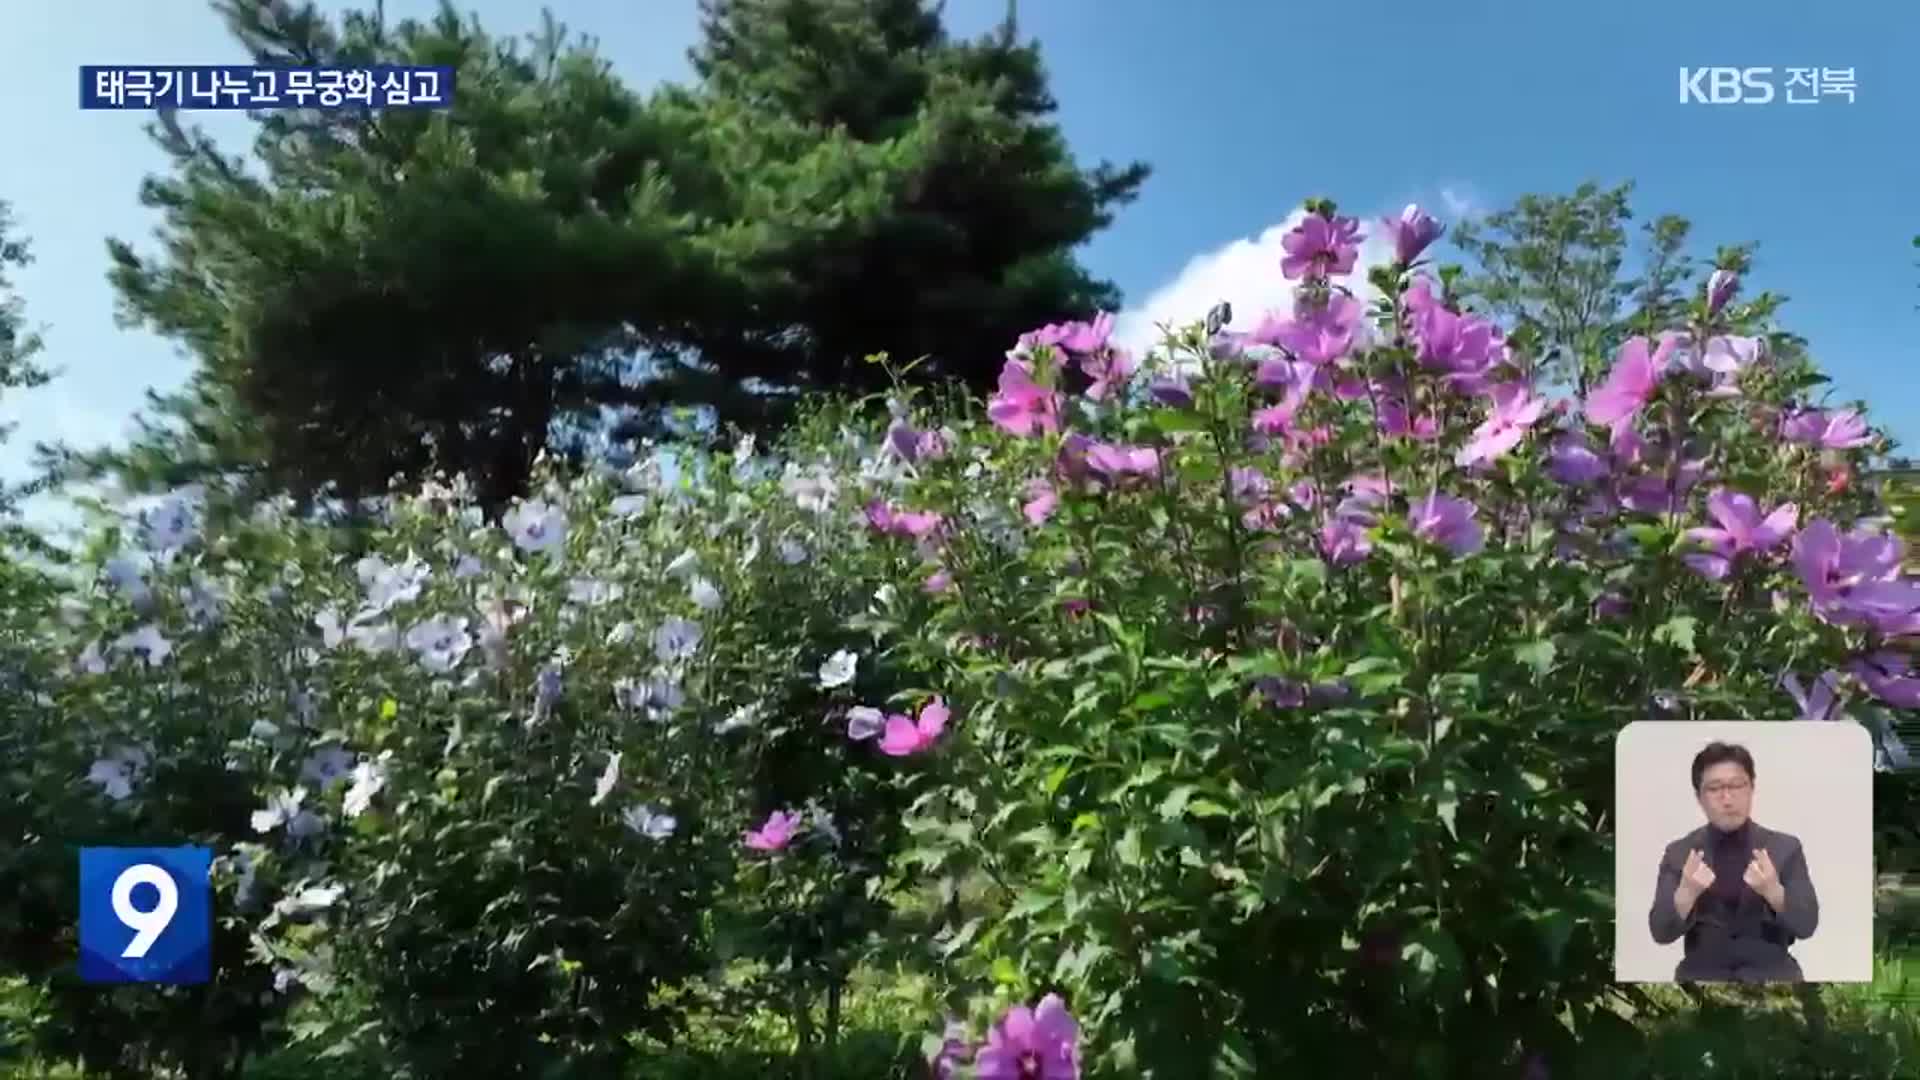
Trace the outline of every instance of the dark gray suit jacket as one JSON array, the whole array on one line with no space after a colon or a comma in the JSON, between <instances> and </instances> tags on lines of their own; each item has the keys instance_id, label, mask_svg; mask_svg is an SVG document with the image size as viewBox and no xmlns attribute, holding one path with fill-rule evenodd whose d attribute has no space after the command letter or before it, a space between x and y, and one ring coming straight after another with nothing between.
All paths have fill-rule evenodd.
<instances>
[{"instance_id":1,"label":"dark gray suit jacket","mask_svg":"<svg viewBox=\"0 0 1920 1080\"><path fill-rule=\"evenodd\" d=\"M1767 941L1783 950L1794 942L1811 937L1817 928L1819 915L1817 895L1809 873L1801 841L1793 835L1762 827L1757 821L1750 824L1753 847L1766 850L1781 881L1786 900L1784 908L1777 913L1762 901L1762 933ZM1690 851L1709 852L1709 825L1704 825L1667 845L1660 864L1649 920L1653 941L1665 945L1685 936L1687 954L1692 955L1701 937L1699 922L1703 905L1697 904L1685 920L1679 917L1672 898L1679 882ZM1788 957L1786 961L1798 973Z\"/></svg>"}]
</instances>

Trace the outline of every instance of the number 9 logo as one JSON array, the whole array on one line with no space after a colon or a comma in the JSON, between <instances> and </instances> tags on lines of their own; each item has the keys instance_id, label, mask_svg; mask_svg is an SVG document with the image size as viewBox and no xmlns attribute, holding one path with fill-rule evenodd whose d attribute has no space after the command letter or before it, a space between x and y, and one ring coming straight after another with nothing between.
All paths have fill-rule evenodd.
<instances>
[{"instance_id":1,"label":"number 9 logo","mask_svg":"<svg viewBox=\"0 0 1920 1080\"><path fill-rule=\"evenodd\" d=\"M142 958L170 925L178 909L179 892L171 876L162 868L150 863L141 863L127 868L119 874L112 885L111 902L112 910L121 923L137 932L120 955L124 958ZM153 885L159 894L158 903L149 911L141 911L132 905L132 889L141 884Z\"/></svg>"},{"instance_id":2,"label":"number 9 logo","mask_svg":"<svg viewBox=\"0 0 1920 1080\"><path fill-rule=\"evenodd\" d=\"M211 849L198 847L98 848L80 848L79 901L79 974L85 983L206 983L211 977L212 930Z\"/></svg>"}]
</instances>

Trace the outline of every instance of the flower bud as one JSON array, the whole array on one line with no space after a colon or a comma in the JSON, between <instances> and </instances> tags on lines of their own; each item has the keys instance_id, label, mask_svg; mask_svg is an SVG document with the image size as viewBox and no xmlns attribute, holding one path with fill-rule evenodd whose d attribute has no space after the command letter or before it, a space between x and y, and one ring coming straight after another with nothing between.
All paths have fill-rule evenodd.
<instances>
[{"instance_id":1,"label":"flower bud","mask_svg":"<svg viewBox=\"0 0 1920 1080\"><path fill-rule=\"evenodd\" d=\"M1719 313L1738 289L1740 282L1738 274L1730 270L1716 269L1710 277L1707 286L1707 295L1708 311L1710 315Z\"/></svg>"},{"instance_id":2,"label":"flower bud","mask_svg":"<svg viewBox=\"0 0 1920 1080\"><path fill-rule=\"evenodd\" d=\"M1206 319L1206 332L1210 336L1217 334L1232 322L1232 308L1230 303L1226 301L1221 301L1210 310Z\"/></svg>"}]
</instances>

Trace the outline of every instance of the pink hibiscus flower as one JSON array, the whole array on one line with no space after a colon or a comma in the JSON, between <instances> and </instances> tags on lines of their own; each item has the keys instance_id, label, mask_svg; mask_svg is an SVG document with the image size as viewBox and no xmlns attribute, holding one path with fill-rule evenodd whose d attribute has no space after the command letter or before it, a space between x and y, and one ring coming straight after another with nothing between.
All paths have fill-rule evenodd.
<instances>
[{"instance_id":1,"label":"pink hibiscus flower","mask_svg":"<svg viewBox=\"0 0 1920 1080\"><path fill-rule=\"evenodd\" d=\"M890 756L901 757L917 754L931 747L943 731L949 719L950 711L941 700L936 699L923 707L916 721L898 713L889 716L879 745L882 752Z\"/></svg>"},{"instance_id":2,"label":"pink hibiscus flower","mask_svg":"<svg viewBox=\"0 0 1920 1080\"><path fill-rule=\"evenodd\" d=\"M743 844L750 849L762 852L776 852L786 847L797 834L802 820L798 814L782 811L774 811L759 828L745 833L743 837Z\"/></svg>"},{"instance_id":3,"label":"pink hibiscus flower","mask_svg":"<svg viewBox=\"0 0 1920 1080\"><path fill-rule=\"evenodd\" d=\"M1010 359L1004 364L999 378L998 391L989 401L988 414L993 423L1014 436L1030 436L1043 432L1057 432L1059 428L1059 395L1034 381L1030 367L1023 361Z\"/></svg>"},{"instance_id":4,"label":"pink hibiscus flower","mask_svg":"<svg viewBox=\"0 0 1920 1080\"><path fill-rule=\"evenodd\" d=\"M1647 338L1636 336L1624 344L1616 355L1615 363L1602 385L1589 394L1584 405L1585 416L1590 422L1603 425L1616 425L1633 417L1651 400L1661 376L1666 370L1676 343L1671 336L1663 338L1656 350L1650 351Z\"/></svg>"}]
</instances>

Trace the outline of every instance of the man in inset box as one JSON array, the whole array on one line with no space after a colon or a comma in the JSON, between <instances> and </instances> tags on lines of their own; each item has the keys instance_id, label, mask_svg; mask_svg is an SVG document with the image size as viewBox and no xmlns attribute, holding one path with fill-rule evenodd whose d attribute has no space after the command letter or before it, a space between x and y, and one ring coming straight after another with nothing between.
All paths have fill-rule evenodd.
<instances>
[{"instance_id":1,"label":"man in inset box","mask_svg":"<svg viewBox=\"0 0 1920 1080\"><path fill-rule=\"evenodd\" d=\"M1676 981L1800 982L1805 976L1787 948L1813 935L1818 923L1818 901L1799 838L1764 827L1750 818L1756 771L1751 753L1742 746L1713 741L1694 757L1691 769L1693 786L1708 823L1666 846L1649 917L1652 939L1663 945L1685 937L1685 954L1675 973Z\"/></svg>"}]
</instances>

